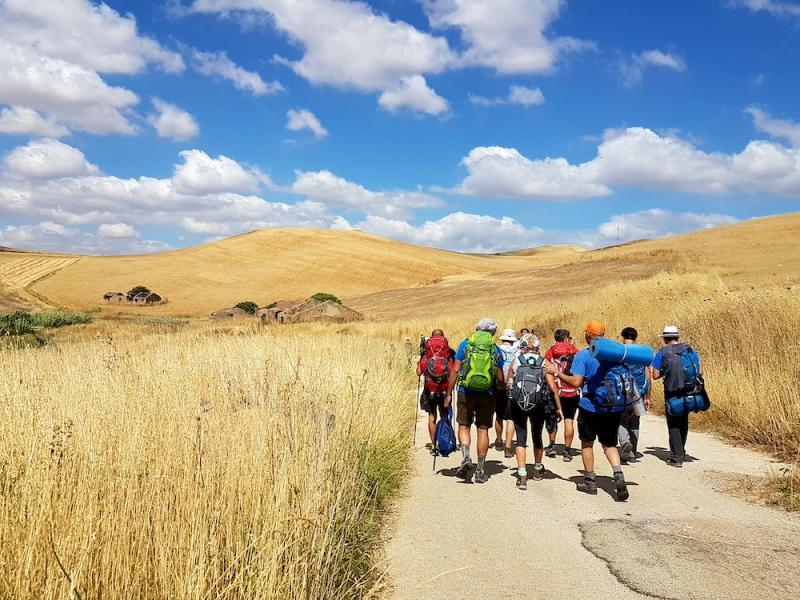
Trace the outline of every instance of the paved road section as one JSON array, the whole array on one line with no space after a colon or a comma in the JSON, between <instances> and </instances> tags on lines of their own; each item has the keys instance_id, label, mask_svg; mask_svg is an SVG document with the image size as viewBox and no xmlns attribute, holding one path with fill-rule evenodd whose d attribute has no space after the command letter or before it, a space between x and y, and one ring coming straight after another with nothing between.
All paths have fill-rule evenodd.
<instances>
[{"instance_id":1,"label":"paved road section","mask_svg":"<svg viewBox=\"0 0 800 600\"><path fill-rule=\"evenodd\" d=\"M576 483L582 479L580 458L564 464L561 457L544 459L547 472L543 481L529 481L527 492L515 489L514 462L491 448L486 466L491 479L485 484L466 484L453 476L461 454L437 460L437 474L431 473L432 458L422 446L426 432L421 419L413 474L400 501L396 526L387 550L393 596L396 600L525 598L621 600L631 598L703 599L800 598L800 578L796 567L800 557L800 518L774 509L756 506L714 489L714 472L752 474L763 473L778 466L763 455L730 446L711 436L690 432L687 452L696 459L677 469L666 465L666 426L660 417L650 416L643 418L640 461L625 468L631 496L625 504L614 501L610 466L596 449L599 494L593 497L576 492Z\"/></svg>"}]
</instances>

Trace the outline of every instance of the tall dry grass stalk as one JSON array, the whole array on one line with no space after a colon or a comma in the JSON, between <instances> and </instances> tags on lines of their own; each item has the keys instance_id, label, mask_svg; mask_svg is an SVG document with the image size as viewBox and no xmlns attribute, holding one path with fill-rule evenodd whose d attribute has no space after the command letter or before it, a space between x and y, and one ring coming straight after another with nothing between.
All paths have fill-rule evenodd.
<instances>
[{"instance_id":1,"label":"tall dry grass stalk","mask_svg":"<svg viewBox=\"0 0 800 600\"><path fill-rule=\"evenodd\" d=\"M407 463L412 418L405 372L408 362L401 348L358 336L315 335L274 330L232 335L209 331L187 331L158 336L138 335L122 340L87 340L38 349L0 349L0 593L0 597L20 599L103 598L305 598L309 599L369 597L381 584L373 560L380 509Z\"/></svg>"}]
</instances>

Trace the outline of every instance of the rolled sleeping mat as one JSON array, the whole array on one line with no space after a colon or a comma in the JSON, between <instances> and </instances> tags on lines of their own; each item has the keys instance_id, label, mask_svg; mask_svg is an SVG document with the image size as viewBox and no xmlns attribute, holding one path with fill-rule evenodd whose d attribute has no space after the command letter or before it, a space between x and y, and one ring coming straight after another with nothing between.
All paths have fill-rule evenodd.
<instances>
[{"instance_id":1,"label":"rolled sleeping mat","mask_svg":"<svg viewBox=\"0 0 800 600\"><path fill-rule=\"evenodd\" d=\"M649 366L654 358L654 352L652 347L646 345L632 344L624 344L605 338L599 338L592 342L589 348L590 354L599 361L615 363L622 363Z\"/></svg>"}]
</instances>

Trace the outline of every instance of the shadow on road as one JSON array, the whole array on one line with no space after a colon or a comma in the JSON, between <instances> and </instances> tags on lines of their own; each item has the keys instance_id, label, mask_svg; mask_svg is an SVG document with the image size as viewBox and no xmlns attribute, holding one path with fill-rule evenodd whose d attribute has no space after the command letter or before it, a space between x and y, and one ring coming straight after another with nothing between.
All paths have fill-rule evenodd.
<instances>
[{"instance_id":1,"label":"shadow on road","mask_svg":"<svg viewBox=\"0 0 800 600\"><path fill-rule=\"evenodd\" d=\"M603 491L616 500L615 487L615 483L613 478L608 476L596 475L597 488ZM583 475L577 475L569 478L568 480L572 482L576 485L576 491L577 489L577 485L583 481ZM626 478L626 482L628 487L638 486L638 483L631 481Z\"/></svg>"},{"instance_id":2,"label":"shadow on road","mask_svg":"<svg viewBox=\"0 0 800 600\"><path fill-rule=\"evenodd\" d=\"M670 456L670 452L667 448L661 447L648 447L644 453L644 454L654 456L663 462L668 463ZM687 453L683 462L694 462L700 460L688 454Z\"/></svg>"}]
</instances>

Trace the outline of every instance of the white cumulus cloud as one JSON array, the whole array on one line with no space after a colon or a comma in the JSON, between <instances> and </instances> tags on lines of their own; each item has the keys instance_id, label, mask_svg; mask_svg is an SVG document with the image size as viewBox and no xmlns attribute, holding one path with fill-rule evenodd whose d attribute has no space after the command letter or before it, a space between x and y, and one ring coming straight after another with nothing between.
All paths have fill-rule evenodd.
<instances>
[{"instance_id":1,"label":"white cumulus cloud","mask_svg":"<svg viewBox=\"0 0 800 600\"><path fill-rule=\"evenodd\" d=\"M51 117L46 117L29 108L13 106L0 110L0 133L4 134L56 138L66 136L69 132L68 128L60 124Z\"/></svg>"},{"instance_id":2,"label":"white cumulus cloud","mask_svg":"<svg viewBox=\"0 0 800 600\"><path fill-rule=\"evenodd\" d=\"M594 48L593 43L568 37L549 37L546 32L551 23L559 17L564 0L425 0L424 5L432 25L437 28L458 28L467 46L459 61L466 65L489 67L502 74L545 73L551 72L560 56L566 52Z\"/></svg>"},{"instance_id":3,"label":"white cumulus cloud","mask_svg":"<svg viewBox=\"0 0 800 600\"><path fill-rule=\"evenodd\" d=\"M34 179L51 179L63 177L95 174L99 172L98 167L88 162L82 152L78 149L53 139L46 138L32 141L24 146L18 147L9 153L4 160L6 174L14 177Z\"/></svg>"},{"instance_id":4,"label":"white cumulus cloud","mask_svg":"<svg viewBox=\"0 0 800 600\"><path fill-rule=\"evenodd\" d=\"M265 82L258 73L244 69L235 63L223 52L203 52L195 49L192 53L195 69L203 75L219 77L231 82L236 88L258 96L277 93L284 90L283 86L277 81Z\"/></svg>"},{"instance_id":5,"label":"white cumulus cloud","mask_svg":"<svg viewBox=\"0 0 800 600\"><path fill-rule=\"evenodd\" d=\"M378 101L380 106L390 112L396 112L402 109L408 109L415 112L424 113L432 115L441 115L449 110L449 106L446 100L429 87L424 77L420 75L411 75L402 79L381 94Z\"/></svg>"},{"instance_id":6,"label":"white cumulus cloud","mask_svg":"<svg viewBox=\"0 0 800 600\"><path fill-rule=\"evenodd\" d=\"M105 223L99 225L97 232L99 237L111 239L125 239L138 238L139 234L133 226L123 223Z\"/></svg>"},{"instance_id":7,"label":"white cumulus cloud","mask_svg":"<svg viewBox=\"0 0 800 600\"><path fill-rule=\"evenodd\" d=\"M624 129L607 131L594 159L581 164L572 164L565 158L529 159L513 148L493 147L475 147L462 162L469 174L453 191L470 195L492 197L561 199L609 196L616 185L703 194L723 194L735 192L764 193L800 198L800 149L760 140L750 142L741 152L733 154L709 153L678 137L661 135L647 128L631 127Z\"/></svg>"},{"instance_id":8,"label":"white cumulus cloud","mask_svg":"<svg viewBox=\"0 0 800 600\"><path fill-rule=\"evenodd\" d=\"M679 72L685 71L686 67L685 61L679 55L672 53L668 53L656 49L645 51L631 56L627 59L619 62L619 74L621 82L627 86L631 86L641 83L646 69L654 67Z\"/></svg>"},{"instance_id":9,"label":"white cumulus cloud","mask_svg":"<svg viewBox=\"0 0 800 600\"><path fill-rule=\"evenodd\" d=\"M477 95L470 95L469 99L471 103L477 106L519 105L527 107L541 105L545 103L545 99L543 94L539 88L532 88L516 85L512 85L506 97L497 97L489 98Z\"/></svg>"},{"instance_id":10,"label":"white cumulus cloud","mask_svg":"<svg viewBox=\"0 0 800 600\"><path fill-rule=\"evenodd\" d=\"M246 169L233 159L223 155L213 158L201 150L194 149L180 152L183 163L176 166L172 181L176 191L182 193L200 195L225 192L254 192L258 191L259 176L256 172Z\"/></svg>"},{"instance_id":11,"label":"white cumulus cloud","mask_svg":"<svg viewBox=\"0 0 800 600\"><path fill-rule=\"evenodd\" d=\"M764 132L775 138L787 139L794 147L800 147L800 123L788 120L775 118L768 113L760 109L751 106L744 111L752 117L754 126L759 130Z\"/></svg>"},{"instance_id":12,"label":"white cumulus cloud","mask_svg":"<svg viewBox=\"0 0 800 600\"><path fill-rule=\"evenodd\" d=\"M329 133L327 129L323 127L318 118L310 111L306 109L291 109L287 111L287 117L286 128L294 132L305 130L311 131L316 138L320 139L328 136Z\"/></svg>"},{"instance_id":13,"label":"white cumulus cloud","mask_svg":"<svg viewBox=\"0 0 800 600\"><path fill-rule=\"evenodd\" d=\"M175 105L158 98L153 98L152 102L157 112L149 116L148 120L155 129L160 137L176 141L185 141L197 136L199 132L199 127L192 115Z\"/></svg>"},{"instance_id":14,"label":"white cumulus cloud","mask_svg":"<svg viewBox=\"0 0 800 600\"><path fill-rule=\"evenodd\" d=\"M765 12L772 15L780 17L800 17L800 4L791 1L775 0L731 0L732 5L746 8L754 12Z\"/></svg>"}]
</instances>

